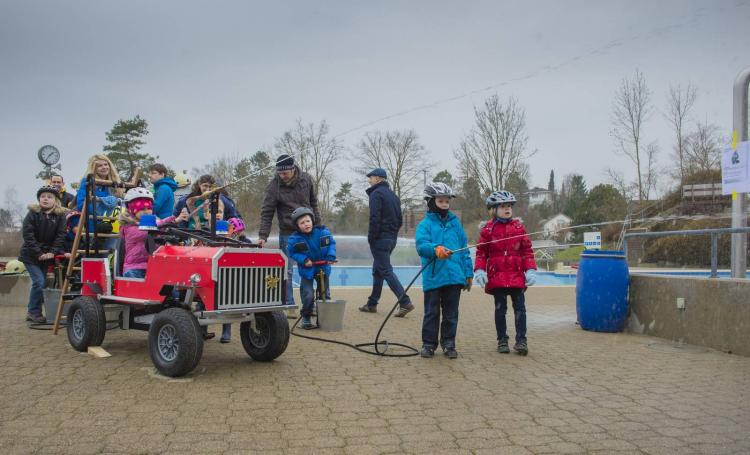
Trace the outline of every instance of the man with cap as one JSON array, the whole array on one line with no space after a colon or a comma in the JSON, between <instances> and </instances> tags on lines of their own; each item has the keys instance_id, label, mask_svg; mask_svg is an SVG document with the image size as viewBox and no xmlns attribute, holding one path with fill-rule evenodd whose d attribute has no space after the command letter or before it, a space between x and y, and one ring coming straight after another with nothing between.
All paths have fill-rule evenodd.
<instances>
[{"instance_id":1,"label":"man with cap","mask_svg":"<svg viewBox=\"0 0 750 455\"><path fill-rule=\"evenodd\" d=\"M315 225L321 225L321 218L318 206L318 200L312 177L297 166L292 155L283 154L276 158L276 174L267 186L261 208L258 245L263 246L266 242L270 233L273 217L276 212L279 229L279 248L286 253L289 236L297 229L291 218L291 214L296 208L303 206L311 208L313 212ZM287 267L287 304L294 304L292 277L292 262L289 260ZM293 317L293 313L290 313L289 317Z\"/></svg>"},{"instance_id":2,"label":"man with cap","mask_svg":"<svg viewBox=\"0 0 750 455\"><path fill-rule=\"evenodd\" d=\"M389 186L386 171L380 167L370 171L367 175L370 186L366 191L369 197L369 205L370 215L369 219L368 240L373 257L373 288L366 304L359 308L362 312L375 313L382 292L383 282L387 282L389 287L399 300L400 308L394 317L403 317L415 308L409 297L405 295L403 287L394 272L390 260L390 256L396 245L398 233L402 225L402 214L399 199Z\"/></svg>"}]
</instances>

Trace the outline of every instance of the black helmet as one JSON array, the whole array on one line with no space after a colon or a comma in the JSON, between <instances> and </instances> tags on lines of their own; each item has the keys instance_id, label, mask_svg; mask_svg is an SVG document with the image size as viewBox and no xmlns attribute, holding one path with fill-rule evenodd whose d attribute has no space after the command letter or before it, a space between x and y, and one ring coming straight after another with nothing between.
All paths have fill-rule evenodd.
<instances>
[{"instance_id":1,"label":"black helmet","mask_svg":"<svg viewBox=\"0 0 750 455\"><path fill-rule=\"evenodd\" d=\"M438 197L444 197L455 198L456 196L451 187L444 183L438 182L432 182L424 188L423 194L425 200L429 200Z\"/></svg>"},{"instance_id":2,"label":"black helmet","mask_svg":"<svg viewBox=\"0 0 750 455\"><path fill-rule=\"evenodd\" d=\"M496 191L490 194L486 199L486 203L488 208L493 208L505 203L515 204L517 201L514 195L508 191L502 190L500 191Z\"/></svg>"},{"instance_id":3,"label":"black helmet","mask_svg":"<svg viewBox=\"0 0 750 455\"><path fill-rule=\"evenodd\" d=\"M59 190L54 186L47 185L40 187L37 191L37 199L38 201L42 193L52 193L58 200L60 199L60 195Z\"/></svg>"},{"instance_id":4,"label":"black helmet","mask_svg":"<svg viewBox=\"0 0 750 455\"><path fill-rule=\"evenodd\" d=\"M302 206L300 206L293 211L291 215L292 221L296 226L296 224L298 219L303 216L305 215L309 215L313 220L314 222L315 217L313 212L310 208Z\"/></svg>"}]
</instances>

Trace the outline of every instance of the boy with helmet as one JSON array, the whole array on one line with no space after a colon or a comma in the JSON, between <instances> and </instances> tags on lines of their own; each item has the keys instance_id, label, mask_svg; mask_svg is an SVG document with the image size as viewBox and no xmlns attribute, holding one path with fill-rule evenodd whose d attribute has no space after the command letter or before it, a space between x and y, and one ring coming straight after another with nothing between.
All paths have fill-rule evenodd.
<instances>
[{"instance_id":1,"label":"boy with helmet","mask_svg":"<svg viewBox=\"0 0 750 455\"><path fill-rule=\"evenodd\" d=\"M42 186L37 192L38 204L32 204L28 206L29 210L23 221L22 228L23 243L18 258L25 266L32 280L32 285L30 291L26 320L36 323L43 323L47 321L42 314L43 292L46 276L46 265L53 260L55 255L64 254L64 244L66 228L65 208L60 206L58 189L53 186Z\"/></svg>"},{"instance_id":2,"label":"boy with helmet","mask_svg":"<svg viewBox=\"0 0 750 455\"><path fill-rule=\"evenodd\" d=\"M515 318L515 326L516 332L514 350L521 355L527 355L525 292L526 288L536 282L535 273L536 266L530 240L522 223L517 219L512 218L516 197L508 191L495 191L486 199L487 207L492 213L492 218L481 228L476 253L474 282L485 288L485 292L494 296L495 306L495 321L498 343L498 353L509 353L508 339L506 323L507 297L511 296Z\"/></svg>"},{"instance_id":3,"label":"boy with helmet","mask_svg":"<svg viewBox=\"0 0 750 455\"><path fill-rule=\"evenodd\" d=\"M455 197L453 190L445 183L431 183L424 188L424 196L428 209L424 219L419 224L416 231L416 248L424 267L431 261L436 261L425 269L422 276L425 308L422 329L423 346L420 353L425 358L433 357L438 344L438 332L440 332L440 343L446 356L453 360L458 356L455 346L455 340L458 321L458 308L461 290L471 290L473 272L470 255L468 249L456 253L452 251L467 248L467 238L460 221L449 209L451 198Z\"/></svg>"},{"instance_id":4,"label":"boy with helmet","mask_svg":"<svg viewBox=\"0 0 750 455\"><path fill-rule=\"evenodd\" d=\"M126 210L120 213L120 227L121 241L124 245L123 277L130 278L145 278L149 254L146 249L147 231L139 229L139 223L143 215L152 215L154 198L151 192L141 186L128 190L124 198ZM183 209L178 217L171 216L161 220L157 220L157 226L170 222L181 221L186 221L188 217L187 210Z\"/></svg>"},{"instance_id":5,"label":"boy with helmet","mask_svg":"<svg viewBox=\"0 0 750 455\"><path fill-rule=\"evenodd\" d=\"M325 287L326 293L326 298L330 298L328 282L331 271L330 263L336 261L336 245L332 235L328 228L322 225L314 226L314 211L307 207L299 207L291 213L291 220L298 229L289 237L287 251L288 256L297 263L300 277L300 296L302 304L301 314L302 318L301 325L302 329L310 329L314 327L310 318L313 312L314 302L313 281L322 270L325 278L324 283L318 282L318 290L319 294L321 285ZM326 261L324 265L314 264L321 261Z\"/></svg>"}]
</instances>

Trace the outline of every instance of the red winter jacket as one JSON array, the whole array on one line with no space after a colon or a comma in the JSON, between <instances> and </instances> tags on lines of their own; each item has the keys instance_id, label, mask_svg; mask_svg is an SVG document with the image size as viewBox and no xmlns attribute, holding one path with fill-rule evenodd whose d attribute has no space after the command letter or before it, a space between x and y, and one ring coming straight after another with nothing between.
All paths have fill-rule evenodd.
<instances>
[{"instance_id":1,"label":"red winter jacket","mask_svg":"<svg viewBox=\"0 0 750 455\"><path fill-rule=\"evenodd\" d=\"M488 293L497 288L525 288L525 271L531 269L536 269L531 242L522 223L517 218L505 223L492 219L480 230L474 270L484 270L487 274L488 281L484 291ZM490 243L481 245L486 242L494 242Z\"/></svg>"}]
</instances>

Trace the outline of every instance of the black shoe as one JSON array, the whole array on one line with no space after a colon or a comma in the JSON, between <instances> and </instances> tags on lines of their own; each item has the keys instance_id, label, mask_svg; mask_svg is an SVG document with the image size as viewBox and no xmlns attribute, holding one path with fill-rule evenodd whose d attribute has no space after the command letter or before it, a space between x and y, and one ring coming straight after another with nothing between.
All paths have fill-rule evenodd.
<instances>
[{"instance_id":1,"label":"black shoe","mask_svg":"<svg viewBox=\"0 0 750 455\"><path fill-rule=\"evenodd\" d=\"M429 346L423 346L420 352L421 357L426 358L430 358L434 356L434 348Z\"/></svg>"},{"instance_id":2,"label":"black shoe","mask_svg":"<svg viewBox=\"0 0 750 455\"><path fill-rule=\"evenodd\" d=\"M454 347L447 347L449 348L444 348L444 354L447 358L452 359L456 359L458 356L458 354Z\"/></svg>"},{"instance_id":3,"label":"black shoe","mask_svg":"<svg viewBox=\"0 0 750 455\"><path fill-rule=\"evenodd\" d=\"M513 349L520 355L525 356L528 354L528 347L526 341L518 341L520 342L516 342Z\"/></svg>"},{"instance_id":4,"label":"black shoe","mask_svg":"<svg viewBox=\"0 0 750 455\"><path fill-rule=\"evenodd\" d=\"M499 353L506 354L510 353L509 345L508 344L507 340L503 340L498 342L498 345L497 350Z\"/></svg>"},{"instance_id":5,"label":"black shoe","mask_svg":"<svg viewBox=\"0 0 750 455\"><path fill-rule=\"evenodd\" d=\"M403 306L402 305L394 315L394 317L404 318L409 312L413 311L415 307L412 303L408 303L407 305Z\"/></svg>"},{"instance_id":6,"label":"black shoe","mask_svg":"<svg viewBox=\"0 0 750 455\"><path fill-rule=\"evenodd\" d=\"M204 340L209 340L215 337L215 333L213 332L202 333L204 334L202 336Z\"/></svg>"},{"instance_id":7,"label":"black shoe","mask_svg":"<svg viewBox=\"0 0 750 455\"><path fill-rule=\"evenodd\" d=\"M376 313L377 311L377 307L375 306L371 306L367 304L363 305L364 306L359 307L359 311L363 312L372 313Z\"/></svg>"},{"instance_id":8,"label":"black shoe","mask_svg":"<svg viewBox=\"0 0 750 455\"><path fill-rule=\"evenodd\" d=\"M26 317L26 321L29 321L33 323L39 324L46 323L46 318L42 315L35 315L28 313L27 313Z\"/></svg>"}]
</instances>

